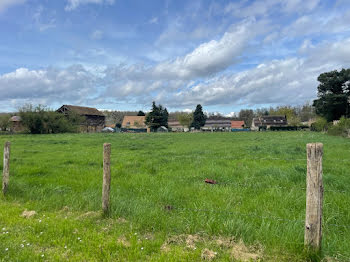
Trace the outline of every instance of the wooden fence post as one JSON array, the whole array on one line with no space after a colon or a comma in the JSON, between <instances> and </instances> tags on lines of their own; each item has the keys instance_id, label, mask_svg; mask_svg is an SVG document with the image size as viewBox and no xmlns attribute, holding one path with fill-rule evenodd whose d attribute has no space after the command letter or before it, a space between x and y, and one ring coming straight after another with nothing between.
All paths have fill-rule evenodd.
<instances>
[{"instance_id":1,"label":"wooden fence post","mask_svg":"<svg viewBox=\"0 0 350 262\"><path fill-rule=\"evenodd\" d=\"M10 146L11 144L8 140L5 144L4 148L4 152L3 169L2 190L4 195L5 195L8 189L10 168Z\"/></svg>"},{"instance_id":2,"label":"wooden fence post","mask_svg":"<svg viewBox=\"0 0 350 262\"><path fill-rule=\"evenodd\" d=\"M304 243L307 247L311 248L315 251L319 251L321 249L322 233L322 220L323 198L322 166L323 148L323 143L312 143L307 145L307 177L306 200L306 207L305 230Z\"/></svg>"},{"instance_id":3,"label":"wooden fence post","mask_svg":"<svg viewBox=\"0 0 350 262\"><path fill-rule=\"evenodd\" d=\"M110 193L111 173L110 164L111 144L109 143L104 143L103 148L103 178L102 199L102 208L104 213L106 214L109 212L110 208Z\"/></svg>"}]
</instances>

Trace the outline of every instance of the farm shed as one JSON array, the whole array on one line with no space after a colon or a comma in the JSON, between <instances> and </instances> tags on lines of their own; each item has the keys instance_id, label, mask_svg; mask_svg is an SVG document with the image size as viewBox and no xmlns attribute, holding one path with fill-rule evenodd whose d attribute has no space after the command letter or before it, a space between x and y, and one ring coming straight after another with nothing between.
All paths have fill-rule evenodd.
<instances>
[{"instance_id":1,"label":"farm shed","mask_svg":"<svg viewBox=\"0 0 350 262\"><path fill-rule=\"evenodd\" d=\"M269 129L272 127L281 127L286 126L288 125L286 116L260 116L262 117L254 118L253 119L251 129L254 130L258 131L259 130Z\"/></svg>"},{"instance_id":2,"label":"farm shed","mask_svg":"<svg viewBox=\"0 0 350 262\"><path fill-rule=\"evenodd\" d=\"M69 105L63 105L56 111L65 115L69 114L71 112L75 113L83 117L83 120L80 125L80 132L86 133L95 132L102 132L100 131L104 128L105 122L105 118L104 114L95 108L86 107Z\"/></svg>"},{"instance_id":3,"label":"farm shed","mask_svg":"<svg viewBox=\"0 0 350 262\"><path fill-rule=\"evenodd\" d=\"M231 128L231 120L227 119L207 119L205 125L200 129L203 131L229 131Z\"/></svg>"},{"instance_id":4,"label":"farm shed","mask_svg":"<svg viewBox=\"0 0 350 262\"><path fill-rule=\"evenodd\" d=\"M145 123L145 116L124 116L122 124L122 131L129 132L147 132L147 127Z\"/></svg>"},{"instance_id":5,"label":"farm shed","mask_svg":"<svg viewBox=\"0 0 350 262\"><path fill-rule=\"evenodd\" d=\"M13 116L9 119L10 125L10 130L13 132L19 132L24 131L24 127L22 123L22 120L20 116Z\"/></svg>"},{"instance_id":6,"label":"farm shed","mask_svg":"<svg viewBox=\"0 0 350 262\"><path fill-rule=\"evenodd\" d=\"M157 128L156 132L165 133L163 132L168 132L168 130L165 126L161 126Z\"/></svg>"}]
</instances>

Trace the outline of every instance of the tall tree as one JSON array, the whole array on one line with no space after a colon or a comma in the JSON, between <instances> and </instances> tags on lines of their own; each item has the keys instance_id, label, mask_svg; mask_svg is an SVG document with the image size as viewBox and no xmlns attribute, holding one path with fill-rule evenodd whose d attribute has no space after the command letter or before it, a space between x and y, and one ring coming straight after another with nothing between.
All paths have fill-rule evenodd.
<instances>
[{"instance_id":1,"label":"tall tree","mask_svg":"<svg viewBox=\"0 0 350 262\"><path fill-rule=\"evenodd\" d=\"M340 119L341 116L350 116L349 108L350 86L350 69L343 69L337 72L337 70L320 74L320 75L317 79L320 83L318 87L318 99L314 100L313 104L316 109L316 113L324 117L329 121Z\"/></svg>"},{"instance_id":2,"label":"tall tree","mask_svg":"<svg viewBox=\"0 0 350 262\"><path fill-rule=\"evenodd\" d=\"M198 130L205 125L206 119L206 117L203 112L202 106L199 104L198 104L193 114L193 121L191 125L193 127Z\"/></svg>"},{"instance_id":3,"label":"tall tree","mask_svg":"<svg viewBox=\"0 0 350 262\"><path fill-rule=\"evenodd\" d=\"M254 111L251 109L242 109L241 111L240 109L239 115L239 119L244 120L245 124L247 127L251 127L252 121L254 117Z\"/></svg>"},{"instance_id":4,"label":"tall tree","mask_svg":"<svg viewBox=\"0 0 350 262\"><path fill-rule=\"evenodd\" d=\"M168 116L169 114L166 108L162 108L164 107L161 105L157 106L155 102L153 102L151 111L146 115L146 119L145 122L146 124L153 132L157 130L157 128L158 128L162 126L168 127Z\"/></svg>"}]
</instances>

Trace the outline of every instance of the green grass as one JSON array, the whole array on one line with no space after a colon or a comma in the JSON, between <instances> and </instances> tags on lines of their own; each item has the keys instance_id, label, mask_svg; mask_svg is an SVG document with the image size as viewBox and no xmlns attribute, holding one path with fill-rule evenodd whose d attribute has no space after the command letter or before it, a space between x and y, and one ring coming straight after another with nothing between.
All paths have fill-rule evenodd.
<instances>
[{"instance_id":1,"label":"green grass","mask_svg":"<svg viewBox=\"0 0 350 262\"><path fill-rule=\"evenodd\" d=\"M0 146L7 140L12 141L11 154L11 174L8 195L0 198L0 258L4 261L59 261L63 260L76 261L200 261L205 248L217 253L214 260L221 261L234 260L241 257L233 254L240 248L235 245L242 240L248 250L237 253L255 253L264 261L300 261L311 260L312 256L304 250L303 242L305 210L306 144L312 142L324 142L324 202L322 258L331 258L335 261L350 261L350 140L311 132L252 132L248 133L119 134L80 134L0 136ZM101 216L102 160L102 146L105 141L112 144L111 164L112 174L111 199L112 206L109 218ZM37 216L27 219L20 216L25 209L37 211ZM203 182L207 178L219 181L218 185L210 185ZM196 239L191 245L189 234Z\"/></svg>"}]
</instances>

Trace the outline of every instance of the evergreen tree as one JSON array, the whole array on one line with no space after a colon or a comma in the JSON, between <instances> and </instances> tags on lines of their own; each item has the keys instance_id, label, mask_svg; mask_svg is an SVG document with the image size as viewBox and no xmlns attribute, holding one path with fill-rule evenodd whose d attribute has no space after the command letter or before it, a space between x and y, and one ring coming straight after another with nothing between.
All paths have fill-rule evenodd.
<instances>
[{"instance_id":1,"label":"evergreen tree","mask_svg":"<svg viewBox=\"0 0 350 262\"><path fill-rule=\"evenodd\" d=\"M140 110L137 114L137 116L145 116L146 114L142 111Z\"/></svg>"},{"instance_id":2,"label":"evergreen tree","mask_svg":"<svg viewBox=\"0 0 350 262\"><path fill-rule=\"evenodd\" d=\"M146 120L145 122L146 124L153 132L157 130L157 128L161 127L162 126L168 127L168 115L169 115L167 110L165 107L164 109L162 105L157 106L153 101L151 110L146 116Z\"/></svg>"},{"instance_id":3,"label":"evergreen tree","mask_svg":"<svg viewBox=\"0 0 350 262\"><path fill-rule=\"evenodd\" d=\"M191 126L198 130L205 125L206 119L206 117L203 112L202 107L200 104L198 104L193 114L193 121L191 125Z\"/></svg>"}]
</instances>

